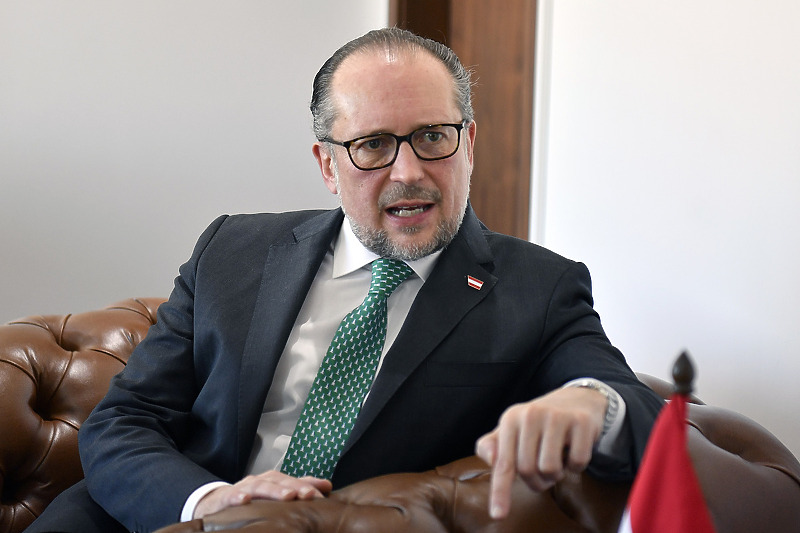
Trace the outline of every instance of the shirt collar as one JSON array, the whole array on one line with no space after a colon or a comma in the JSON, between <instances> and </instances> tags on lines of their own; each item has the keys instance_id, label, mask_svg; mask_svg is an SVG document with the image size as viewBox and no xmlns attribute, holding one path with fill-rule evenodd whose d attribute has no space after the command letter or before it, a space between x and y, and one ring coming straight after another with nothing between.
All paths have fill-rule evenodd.
<instances>
[{"instance_id":1,"label":"shirt collar","mask_svg":"<svg viewBox=\"0 0 800 533\"><path fill-rule=\"evenodd\" d=\"M380 256L365 248L353 232L349 219L345 217L337 237L334 242L333 257L333 278L342 277L368 265ZM439 250L421 259L413 261L406 261L418 277L425 281L433 269L441 253Z\"/></svg>"}]
</instances>

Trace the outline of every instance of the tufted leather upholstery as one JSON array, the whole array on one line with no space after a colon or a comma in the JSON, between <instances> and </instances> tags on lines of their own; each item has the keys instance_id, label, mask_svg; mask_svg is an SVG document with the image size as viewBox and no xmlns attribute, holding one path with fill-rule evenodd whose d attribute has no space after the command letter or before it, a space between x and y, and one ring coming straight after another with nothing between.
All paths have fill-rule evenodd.
<instances>
[{"instance_id":1,"label":"tufted leather upholstery","mask_svg":"<svg viewBox=\"0 0 800 533\"><path fill-rule=\"evenodd\" d=\"M155 311L162 299L130 299L101 310L73 315L29 317L0 326L0 486L2 495L0 511L0 533L17 533L23 530L57 494L83 477L77 451L77 429L106 391L110 378L122 368L131 352L155 320ZM161 533L185 533L217 530L254 533L271 531L326 532L386 531L475 532L559 531L615 532L630 486L600 482L585 474L571 475L552 490L538 495L517 482L511 519L493 524L487 516L488 471L486 465L473 456L421 474L396 474L368 480L334 492L328 499L310 502L257 502L197 520L163 529ZM689 407L689 449L719 533L766 531L777 533L798 531L800 522L800 464L774 436L748 418L724 409L703 405ZM664 397L671 392L670 384L643 374L641 379Z\"/></svg>"},{"instance_id":2,"label":"tufted leather upholstery","mask_svg":"<svg viewBox=\"0 0 800 533\"><path fill-rule=\"evenodd\" d=\"M28 526L59 493L83 477L77 450L77 433L79 427L106 392L111 377L122 369L132 351L156 319L156 309L163 299L127 299L102 310L70 315L28 317L0 326L0 490L0 533L18 533Z\"/></svg>"},{"instance_id":3,"label":"tufted leather upholstery","mask_svg":"<svg viewBox=\"0 0 800 533\"><path fill-rule=\"evenodd\" d=\"M603 483L585 474L571 474L548 492L534 493L518 480L514 487L512 512L509 518L496 523L488 517L489 470L487 466L473 456L421 474L395 474L367 480L336 491L328 499L305 502L254 502L241 508L232 508L205 518L161 529L156 533L193 533L203 531L227 531L231 533L265 533L277 531L312 533L347 533L385 531L394 533L433 532L505 533L534 532L616 533L630 486L626 483ZM689 450L718 533L795 533L800 531L800 464L776 438L752 420L734 412L697 403L689 406ZM643 381L665 397L671 395L671 385L657 378L640 375Z\"/></svg>"}]
</instances>

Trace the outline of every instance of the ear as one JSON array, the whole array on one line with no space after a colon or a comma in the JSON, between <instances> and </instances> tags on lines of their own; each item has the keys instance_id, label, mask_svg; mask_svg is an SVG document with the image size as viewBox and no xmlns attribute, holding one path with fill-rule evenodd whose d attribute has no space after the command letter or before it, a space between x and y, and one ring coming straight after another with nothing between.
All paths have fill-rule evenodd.
<instances>
[{"instance_id":1,"label":"ear","mask_svg":"<svg viewBox=\"0 0 800 533\"><path fill-rule=\"evenodd\" d=\"M471 170L473 166L473 161L474 145L476 134L476 122L473 120L467 127L465 138L465 142L466 156Z\"/></svg>"},{"instance_id":2,"label":"ear","mask_svg":"<svg viewBox=\"0 0 800 533\"><path fill-rule=\"evenodd\" d=\"M330 150L329 147L320 142L315 142L312 147L312 151L317 161L320 168L325 185L332 194L338 194L336 183L334 168L333 155Z\"/></svg>"}]
</instances>

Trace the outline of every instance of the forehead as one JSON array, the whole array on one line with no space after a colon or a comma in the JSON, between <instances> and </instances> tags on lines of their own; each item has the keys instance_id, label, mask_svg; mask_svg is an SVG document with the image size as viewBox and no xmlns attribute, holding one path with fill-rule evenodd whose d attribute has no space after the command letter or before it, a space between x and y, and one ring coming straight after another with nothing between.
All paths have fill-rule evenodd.
<instances>
[{"instance_id":1,"label":"forehead","mask_svg":"<svg viewBox=\"0 0 800 533\"><path fill-rule=\"evenodd\" d=\"M448 70L441 61L425 51L400 51L375 50L356 53L344 60L335 73L331 87L331 94L336 114L332 133L353 136L383 131L405 133L424 124L461 121L461 117L456 103L454 81Z\"/></svg>"}]
</instances>

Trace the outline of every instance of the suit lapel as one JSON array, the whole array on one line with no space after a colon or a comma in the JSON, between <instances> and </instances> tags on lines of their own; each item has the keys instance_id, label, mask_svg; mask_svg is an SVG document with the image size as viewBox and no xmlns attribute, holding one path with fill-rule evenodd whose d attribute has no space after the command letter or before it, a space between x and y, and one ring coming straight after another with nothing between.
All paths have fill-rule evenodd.
<instances>
[{"instance_id":1,"label":"suit lapel","mask_svg":"<svg viewBox=\"0 0 800 533\"><path fill-rule=\"evenodd\" d=\"M252 442L276 367L294 323L331 241L340 227L343 216L340 210L332 210L295 227L289 239L271 244L265 261L262 278L242 359L238 404L238 452L237 470L240 475L246 466L252 446Z\"/></svg>"},{"instance_id":2,"label":"suit lapel","mask_svg":"<svg viewBox=\"0 0 800 533\"><path fill-rule=\"evenodd\" d=\"M408 377L458 324L466 314L489 294L497 281L496 277L487 270L492 257L488 244L482 234L480 223L469 207L462 228L458 235L442 254L435 268L421 289L396 340L387 354L367 400L362 408L343 452L347 452L375 419L386 404ZM478 289L468 285L468 275L484 283Z\"/></svg>"}]
</instances>

